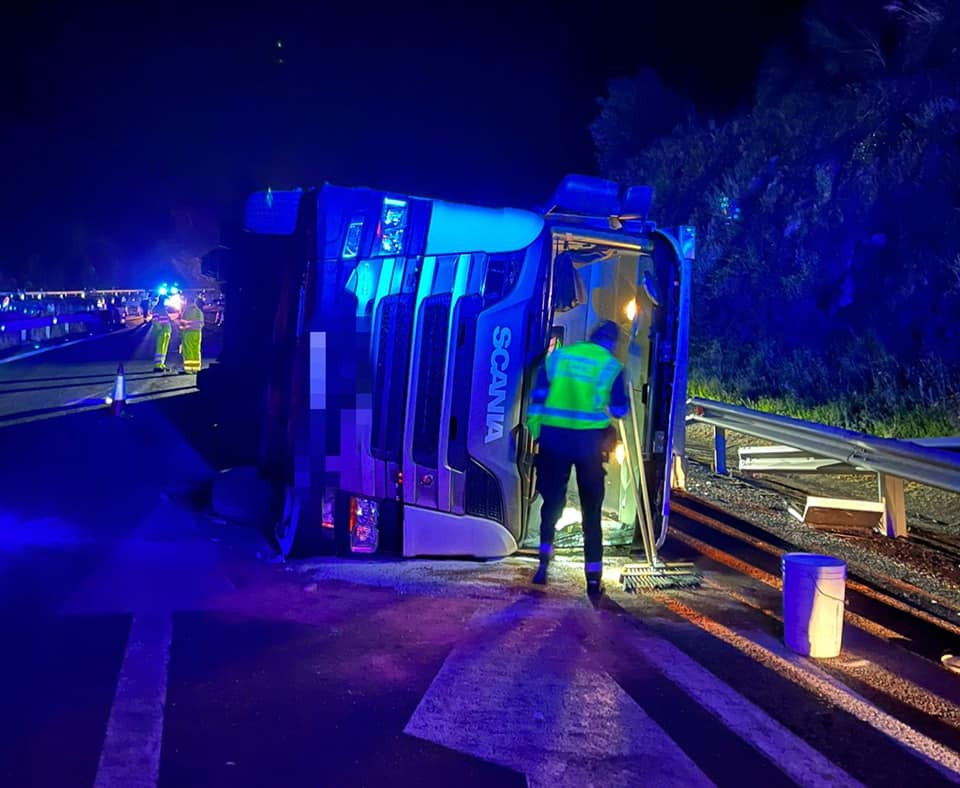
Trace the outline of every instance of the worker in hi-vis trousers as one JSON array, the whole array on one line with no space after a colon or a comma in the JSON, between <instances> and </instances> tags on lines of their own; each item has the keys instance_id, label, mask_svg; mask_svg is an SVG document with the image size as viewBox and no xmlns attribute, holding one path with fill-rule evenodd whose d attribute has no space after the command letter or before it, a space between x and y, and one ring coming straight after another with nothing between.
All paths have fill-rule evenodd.
<instances>
[{"instance_id":1,"label":"worker in hi-vis trousers","mask_svg":"<svg viewBox=\"0 0 960 788\"><path fill-rule=\"evenodd\" d=\"M172 296L168 298L159 295L152 309L152 322L155 338L154 372L166 372L166 359L172 333L173 322L179 318L179 296Z\"/></svg>"},{"instance_id":2,"label":"worker in hi-vis trousers","mask_svg":"<svg viewBox=\"0 0 960 788\"><path fill-rule=\"evenodd\" d=\"M182 332L181 347L184 372L188 374L197 374L201 368L201 350L202 334L204 323L204 315L202 310L195 299L188 298L179 323Z\"/></svg>"},{"instance_id":3,"label":"worker in hi-vis trousers","mask_svg":"<svg viewBox=\"0 0 960 788\"><path fill-rule=\"evenodd\" d=\"M604 494L604 455L611 447L611 416L621 418L627 414L629 407L622 365L613 355L620 333L617 323L605 321L596 327L587 341L556 349L548 355L538 374L528 410L528 427L539 446L536 460L537 488L543 499L541 510L539 568L532 582L545 585L552 553L556 524L564 508L571 467L575 467L580 500L584 543L584 565L588 595L597 596L603 592L601 511Z\"/></svg>"}]
</instances>

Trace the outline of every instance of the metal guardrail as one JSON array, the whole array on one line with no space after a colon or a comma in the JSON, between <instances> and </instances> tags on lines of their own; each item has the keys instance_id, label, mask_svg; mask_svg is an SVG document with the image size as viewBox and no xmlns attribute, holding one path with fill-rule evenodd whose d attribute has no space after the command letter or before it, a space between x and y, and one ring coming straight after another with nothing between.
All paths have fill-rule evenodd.
<instances>
[{"instance_id":1,"label":"metal guardrail","mask_svg":"<svg viewBox=\"0 0 960 788\"><path fill-rule=\"evenodd\" d=\"M853 470L877 474L881 501L885 503L886 530L889 536L905 536L907 532L902 481L907 480L960 494L960 456L947 449L956 447L953 439L918 442L883 438L700 398L690 398L687 404L693 408L686 421L708 424L715 428L714 462L717 473L726 474L726 447L725 434L727 430L752 436L806 452L810 457L836 461Z\"/></svg>"},{"instance_id":2,"label":"metal guardrail","mask_svg":"<svg viewBox=\"0 0 960 788\"><path fill-rule=\"evenodd\" d=\"M126 324L129 317L142 316L142 300L153 297L151 291L143 289L119 288L60 290L0 291L0 356L5 358L29 346L39 348L42 344L60 340L76 334L86 334L101 330L111 330ZM181 288L185 295L207 294L211 288Z\"/></svg>"},{"instance_id":3,"label":"metal guardrail","mask_svg":"<svg viewBox=\"0 0 960 788\"><path fill-rule=\"evenodd\" d=\"M870 470L859 466L853 466L841 461L816 455L802 449L781 445L740 447L738 450L739 470L747 472L784 472L809 474L818 473L837 473L848 474L852 472L874 473ZM960 436L928 439L909 439L909 443L960 452Z\"/></svg>"},{"instance_id":4,"label":"metal guardrail","mask_svg":"<svg viewBox=\"0 0 960 788\"><path fill-rule=\"evenodd\" d=\"M12 309L22 305L28 305L37 301L53 303L65 301L80 301L94 304L99 299L110 299L111 304L119 298L125 303L129 300L133 302L137 301L141 298L154 295L153 290L141 288L108 288L94 289L62 290L0 291L0 305L6 305ZM180 292L189 295L208 292L212 288L188 287L180 288Z\"/></svg>"},{"instance_id":5,"label":"metal guardrail","mask_svg":"<svg viewBox=\"0 0 960 788\"><path fill-rule=\"evenodd\" d=\"M0 292L0 357L5 362L15 358L26 349L36 349L76 337L111 331L125 325L133 306L138 314L142 291L131 289L24 291Z\"/></svg>"},{"instance_id":6,"label":"metal guardrail","mask_svg":"<svg viewBox=\"0 0 960 788\"><path fill-rule=\"evenodd\" d=\"M107 288L101 289L91 288L93 289L60 290L32 290L0 291L0 297L9 295L13 298L44 298L87 297L91 295L109 295L113 296L122 295L138 294L146 291L142 289Z\"/></svg>"}]
</instances>

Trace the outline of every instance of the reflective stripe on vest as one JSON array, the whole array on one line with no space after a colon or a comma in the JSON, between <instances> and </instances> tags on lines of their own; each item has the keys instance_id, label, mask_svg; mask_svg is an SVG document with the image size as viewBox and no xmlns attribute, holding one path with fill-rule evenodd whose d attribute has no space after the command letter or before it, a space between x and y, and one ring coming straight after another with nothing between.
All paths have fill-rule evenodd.
<instances>
[{"instance_id":1,"label":"reflective stripe on vest","mask_svg":"<svg viewBox=\"0 0 960 788\"><path fill-rule=\"evenodd\" d=\"M600 429L609 426L610 418L607 412L612 385L622 368L620 362L604 348L589 341L556 350L547 357L546 364L547 377L550 381L550 391L544 404L529 408L539 424L571 429Z\"/></svg>"}]
</instances>

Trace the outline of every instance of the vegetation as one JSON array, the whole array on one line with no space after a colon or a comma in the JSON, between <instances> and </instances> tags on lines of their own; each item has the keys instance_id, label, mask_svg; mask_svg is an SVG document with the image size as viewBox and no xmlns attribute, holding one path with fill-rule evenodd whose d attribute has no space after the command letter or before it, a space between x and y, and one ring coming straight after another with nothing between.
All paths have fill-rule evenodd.
<instances>
[{"instance_id":1,"label":"vegetation","mask_svg":"<svg viewBox=\"0 0 960 788\"><path fill-rule=\"evenodd\" d=\"M698 226L691 355L692 391L882 435L914 436L960 432L960 47L960 1L910 0L837 4L824 0L809 11L802 45L772 50L758 80L752 106L723 119L701 118L648 71L635 79L613 82L592 129L603 174L624 182L652 184L656 190L656 217Z\"/></svg>"}]
</instances>

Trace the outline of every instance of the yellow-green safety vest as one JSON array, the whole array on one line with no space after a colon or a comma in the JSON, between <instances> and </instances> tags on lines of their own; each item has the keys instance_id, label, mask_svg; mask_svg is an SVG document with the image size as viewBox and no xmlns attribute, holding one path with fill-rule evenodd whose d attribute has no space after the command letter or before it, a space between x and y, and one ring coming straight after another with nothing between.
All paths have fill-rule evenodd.
<instances>
[{"instance_id":1,"label":"yellow-green safety vest","mask_svg":"<svg viewBox=\"0 0 960 788\"><path fill-rule=\"evenodd\" d=\"M611 422L608 410L612 385L624 367L608 350L593 342L582 342L552 351L544 363L550 387L545 402L529 404L527 424L534 438L539 438L540 426L545 425L574 430L601 429L608 427Z\"/></svg>"},{"instance_id":2,"label":"yellow-green safety vest","mask_svg":"<svg viewBox=\"0 0 960 788\"><path fill-rule=\"evenodd\" d=\"M183 330L202 330L204 325L204 315L201 309L193 303L184 310L181 320L181 326Z\"/></svg>"},{"instance_id":3,"label":"yellow-green safety vest","mask_svg":"<svg viewBox=\"0 0 960 788\"><path fill-rule=\"evenodd\" d=\"M178 317L178 313L173 309L162 304L157 304L152 307L151 311L153 323L161 327L165 327L170 326L172 321Z\"/></svg>"}]
</instances>

